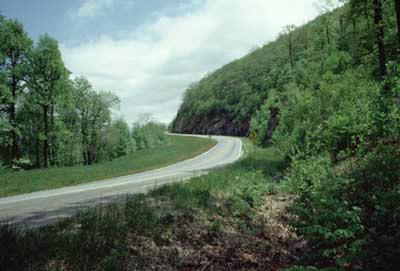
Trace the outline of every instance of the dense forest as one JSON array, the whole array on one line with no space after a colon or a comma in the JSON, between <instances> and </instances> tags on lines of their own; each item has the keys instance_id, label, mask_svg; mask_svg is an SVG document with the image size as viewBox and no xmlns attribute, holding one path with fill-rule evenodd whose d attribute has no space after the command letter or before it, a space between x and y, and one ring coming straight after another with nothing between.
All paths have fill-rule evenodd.
<instances>
[{"instance_id":1,"label":"dense forest","mask_svg":"<svg viewBox=\"0 0 400 271\"><path fill-rule=\"evenodd\" d=\"M400 264L400 46L400 0L359 0L339 1L322 0L317 3L321 14L314 20L299 27L291 25L284 27L278 38L240 59L234 61L189 86L184 95L182 104L171 126L172 131L184 133L203 133L247 136L251 133L256 135L257 143L262 146L275 146L286 156L288 167L282 184L288 192L297 195L295 202L288 210L292 217L290 222L307 241L310 248L306 253L305 263L312 265L333 266L357 270L395 270Z\"/></svg>"},{"instance_id":2,"label":"dense forest","mask_svg":"<svg viewBox=\"0 0 400 271\"><path fill-rule=\"evenodd\" d=\"M163 143L165 126L157 122L147 114L143 115L131 129L123 119L112 120L112 112L119 107L120 100L112 91L96 91L85 77L76 77L72 79L71 72L67 70L63 62L57 41L46 34L41 36L35 44L24 30L22 24L15 20L0 17L0 92L1 96L0 111L0 162L9 168L20 169L61 166L88 165L101 161L116 158L139 149L150 148Z\"/></svg>"}]
</instances>

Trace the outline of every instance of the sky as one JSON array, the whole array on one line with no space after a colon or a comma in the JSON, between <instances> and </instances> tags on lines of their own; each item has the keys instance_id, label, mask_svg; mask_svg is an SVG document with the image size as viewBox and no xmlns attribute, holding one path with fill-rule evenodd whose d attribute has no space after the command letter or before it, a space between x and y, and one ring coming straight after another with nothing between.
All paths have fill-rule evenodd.
<instances>
[{"instance_id":1,"label":"sky","mask_svg":"<svg viewBox=\"0 0 400 271\"><path fill-rule=\"evenodd\" d=\"M58 40L64 63L74 76L86 76L96 90L112 91L121 98L120 110L114 114L116 118L122 117L131 125L142 113L150 113L159 121L167 123L173 119L182 101L183 94L188 85L229 62L244 56L255 46L261 46L275 39L284 26L290 24L301 25L314 18L318 14L314 5L315 0L0 0L0 13L8 18L14 18L23 23L25 30L33 40L37 41L40 35L46 33Z\"/></svg>"}]
</instances>

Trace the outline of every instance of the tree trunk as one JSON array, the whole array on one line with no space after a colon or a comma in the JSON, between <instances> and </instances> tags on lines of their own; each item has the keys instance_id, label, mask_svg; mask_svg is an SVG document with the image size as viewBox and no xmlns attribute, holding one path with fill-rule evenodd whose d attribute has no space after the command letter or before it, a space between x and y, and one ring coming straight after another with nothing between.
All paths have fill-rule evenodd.
<instances>
[{"instance_id":1,"label":"tree trunk","mask_svg":"<svg viewBox=\"0 0 400 271\"><path fill-rule=\"evenodd\" d=\"M13 103L11 103L10 108L10 123L12 127L11 133L12 141L12 149L11 151L12 155L12 159L18 159L19 157L19 152L17 135L16 128L17 130L16 123L15 104Z\"/></svg>"},{"instance_id":2,"label":"tree trunk","mask_svg":"<svg viewBox=\"0 0 400 271\"><path fill-rule=\"evenodd\" d=\"M265 135L262 141L263 146L267 146L270 142L269 142L272 136L272 135L279 123L279 115L280 109L277 107L272 107L268 110L270 110L270 115L267 126L267 130Z\"/></svg>"},{"instance_id":3,"label":"tree trunk","mask_svg":"<svg viewBox=\"0 0 400 271\"><path fill-rule=\"evenodd\" d=\"M19 157L18 136L16 130L17 130L16 117L16 108L15 110L17 87L17 81L14 75L13 74L12 81L12 86L11 84L12 90L12 97L13 101L10 104L9 112L10 116L10 123L12 127L11 135L12 139L12 149L11 151L12 155L12 159L18 159ZM15 65L14 63L13 66Z\"/></svg>"},{"instance_id":4,"label":"tree trunk","mask_svg":"<svg viewBox=\"0 0 400 271\"><path fill-rule=\"evenodd\" d=\"M92 124L92 132L89 141L89 151L88 155L89 159L89 165L93 164L95 162L96 152L96 133L95 129L96 129L94 124Z\"/></svg>"},{"instance_id":5,"label":"tree trunk","mask_svg":"<svg viewBox=\"0 0 400 271\"><path fill-rule=\"evenodd\" d=\"M41 165L40 160L40 140L39 136L37 136L36 141L36 147L35 145L36 151L36 167L39 168L40 168Z\"/></svg>"},{"instance_id":6,"label":"tree trunk","mask_svg":"<svg viewBox=\"0 0 400 271\"><path fill-rule=\"evenodd\" d=\"M88 153L87 138L86 134L82 128L82 149L83 149L82 153L83 157L83 161L84 165L88 165L88 155L87 155Z\"/></svg>"},{"instance_id":7,"label":"tree trunk","mask_svg":"<svg viewBox=\"0 0 400 271\"><path fill-rule=\"evenodd\" d=\"M304 34L304 47L306 51L308 48L308 36L306 31Z\"/></svg>"},{"instance_id":8,"label":"tree trunk","mask_svg":"<svg viewBox=\"0 0 400 271\"><path fill-rule=\"evenodd\" d=\"M400 54L400 0L394 0L395 2L395 6L397 21L397 28L398 44L398 49Z\"/></svg>"},{"instance_id":9,"label":"tree trunk","mask_svg":"<svg viewBox=\"0 0 400 271\"><path fill-rule=\"evenodd\" d=\"M370 17L368 11L368 1L366 1L364 5L364 13L367 23L367 28L369 31L370 27L370 20L369 22ZM375 3L375 0L374 1ZM379 1L380 3L380 0Z\"/></svg>"},{"instance_id":10,"label":"tree trunk","mask_svg":"<svg viewBox=\"0 0 400 271\"><path fill-rule=\"evenodd\" d=\"M54 128L54 105L51 105L50 110L50 129L52 132L52 134L50 138L50 148L49 150L50 158L49 158L51 166L54 166L55 164L55 159L54 161L55 153L55 145Z\"/></svg>"},{"instance_id":11,"label":"tree trunk","mask_svg":"<svg viewBox=\"0 0 400 271\"><path fill-rule=\"evenodd\" d=\"M384 29L382 19L382 0L374 0L374 8L375 12L374 17L374 21L376 34L378 47L378 55L379 59L380 71L381 79L383 80L387 73L386 66L385 58L384 37Z\"/></svg>"},{"instance_id":12,"label":"tree trunk","mask_svg":"<svg viewBox=\"0 0 400 271\"><path fill-rule=\"evenodd\" d=\"M82 109L81 116L81 126L82 144L82 156L84 165L87 165L87 138L86 133L87 135L86 126L87 128L85 117Z\"/></svg>"},{"instance_id":13,"label":"tree trunk","mask_svg":"<svg viewBox=\"0 0 400 271\"><path fill-rule=\"evenodd\" d=\"M293 38L292 34L294 29L294 26L293 25L289 25L285 27L285 29L287 32L287 42L289 57L290 65L292 70L294 66L293 51Z\"/></svg>"},{"instance_id":14,"label":"tree trunk","mask_svg":"<svg viewBox=\"0 0 400 271\"><path fill-rule=\"evenodd\" d=\"M340 32L343 33L344 32L343 25L343 18L344 17L340 16L339 21L340 28Z\"/></svg>"},{"instance_id":15,"label":"tree trunk","mask_svg":"<svg viewBox=\"0 0 400 271\"><path fill-rule=\"evenodd\" d=\"M320 33L318 33L320 37L321 45L321 50L324 50L325 45L324 30L323 28L319 28L318 31Z\"/></svg>"},{"instance_id":16,"label":"tree trunk","mask_svg":"<svg viewBox=\"0 0 400 271\"><path fill-rule=\"evenodd\" d=\"M291 37L289 37L289 54L291 67L293 70L294 65L293 56L293 51Z\"/></svg>"},{"instance_id":17,"label":"tree trunk","mask_svg":"<svg viewBox=\"0 0 400 271\"><path fill-rule=\"evenodd\" d=\"M353 37L355 41L356 39L356 22L353 18L352 23L353 33Z\"/></svg>"},{"instance_id":18,"label":"tree trunk","mask_svg":"<svg viewBox=\"0 0 400 271\"><path fill-rule=\"evenodd\" d=\"M330 38L329 23L329 19L328 14L324 14L323 16L322 25L323 23L323 28L325 28L325 31L323 29L322 32L325 32L326 38L327 44L329 48L330 42Z\"/></svg>"},{"instance_id":19,"label":"tree trunk","mask_svg":"<svg viewBox=\"0 0 400 271\"><path fill-rule=\"evenodd\" d=\"M48 158L49 151L49 147L48 136L49 132L48 115L48 106L43 106L43 113L44 131L44 137L45 137L43 146L43 150L44 166L46 169L49 165L49 156Z\"/></svg>"},{"instance_id":20,"label":"tree trunk","mask_svg":"<svg viewBox=\"0 0 400 271\"><path fill-rule=\"evenodd\" d=\"M330 38L329 25L326 25L326 29L327 43L329 47L330 44Z\"/></svg>"},{"instance_id":21,"label":"tree trunk","mask_svg":"<svg viewBox=\"0 0 400 271\"><path fill-rule=\"evenodd\" d=\"M398 57L400 54L400 0L394 0L395 2L395 6L397 22L397 27L398 45ZM400 92L398 92L397 99L397 106L400 107ZM400 58L397 60L400 61Z\"/></svg>"}]
</instances>

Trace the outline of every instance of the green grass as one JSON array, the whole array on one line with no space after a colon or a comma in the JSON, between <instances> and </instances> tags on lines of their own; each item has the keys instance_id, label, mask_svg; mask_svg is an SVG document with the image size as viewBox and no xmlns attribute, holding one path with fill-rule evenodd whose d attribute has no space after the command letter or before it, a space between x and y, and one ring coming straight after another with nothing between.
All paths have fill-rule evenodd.
<instances>
[{"instance_id":1,"label":"green grass","mask_svg":"<svg viewBox=\"0 0 400 271\"><path fill-rule=\"evenodd\" d=\"M76 216L51 226L19 233L6 225L0 228L0 243L4 243L8 246L0 246L0 265L7 270L208 270L211 266L216 270L230 270L241 269L264 270L267 265L276 271L284 263L280 262L281 257L286 262L285 243L290 236L285 228L283 236L274 233L281 229L281 225L276 226L261 214L260 210L269 210L268 204L264 203L265 197L269 198L278 193L279 187L278 179L285 167L285 160L273 149L257 149L253 153L253 146L244 138L245 156L236 163L210 171L208 175L203 175L184 182L165 185L146 194L131 195L125 202L85 210Z\"/></svg>"},{"instance_id":2,"label":"green grass","mask_svg":"<svg viewBox=\"0 0 400 271\"><path fill-rule=\"evenodd\" d=\"M167 136L167 144L148 150L141 150L109 162L105 162L89 166L67 167L62 168L40 169L16 172L5 172L0 175L0 197L15 195L30 192L63 187L73 185L120 176L127 175L170 165L179 161L191 158L204 152L216 144L216 141L207 139L192 137Z\"/></svg>"},{"instance_id":3,"label":"green grass","mask_svg":"<svg viewBox=\"0 0 400 271\"><path fill-rule=\"evenodd\" d=\"M7 173L8 171L6 168L6 166L5 168L0 160L0 175Z\"/></svg>"}]
</instances>

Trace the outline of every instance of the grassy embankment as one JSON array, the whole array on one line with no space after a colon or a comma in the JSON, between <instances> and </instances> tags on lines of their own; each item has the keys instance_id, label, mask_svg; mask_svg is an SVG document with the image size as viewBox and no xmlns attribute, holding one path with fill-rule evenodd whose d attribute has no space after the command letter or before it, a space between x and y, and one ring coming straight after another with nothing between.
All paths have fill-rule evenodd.
<instances>
[{"instance_id":1,"label":"grassy embankment","mask_svg":"<svg viewBox=\"0 0 400 271\"><path fill-rule=\"evenodd\" d=\"M190 137L166 136L167 140L166 144L153 149L141 150L111 161L104 162L89 166L81 166L60 168L42 169L16 172L0 169L0 197L8 196L36 191L63 187L73 185L125 175L132 174L148 170L163 167L187 159L191 158L204 152L216 144L216 141L211 141L207 139Z\"/></svg>"},{"instance_id":2,"label":"grassy embankment","mask_svg":"<svg viewBox=\"0 0 400 271\"><path fill-rule=\"evenodd\" d=\"M285 206L291 202L291 196L280 192L279 180L286 165L281 156L273 149L259 149L254 153L251 144L245 139L246 156L233 164L212 171L207 175L194 178L189 181L167 185L145 194L135 195L129 198L123 203L109 205L87 210L56 225L29 231L22 234L5 225L0 232L0 243L8 245L0 247L0 266L6 270L199 270L277 270L294 263L299 248L303 243L283 222Z\"/></svg>"}]
</instances>

